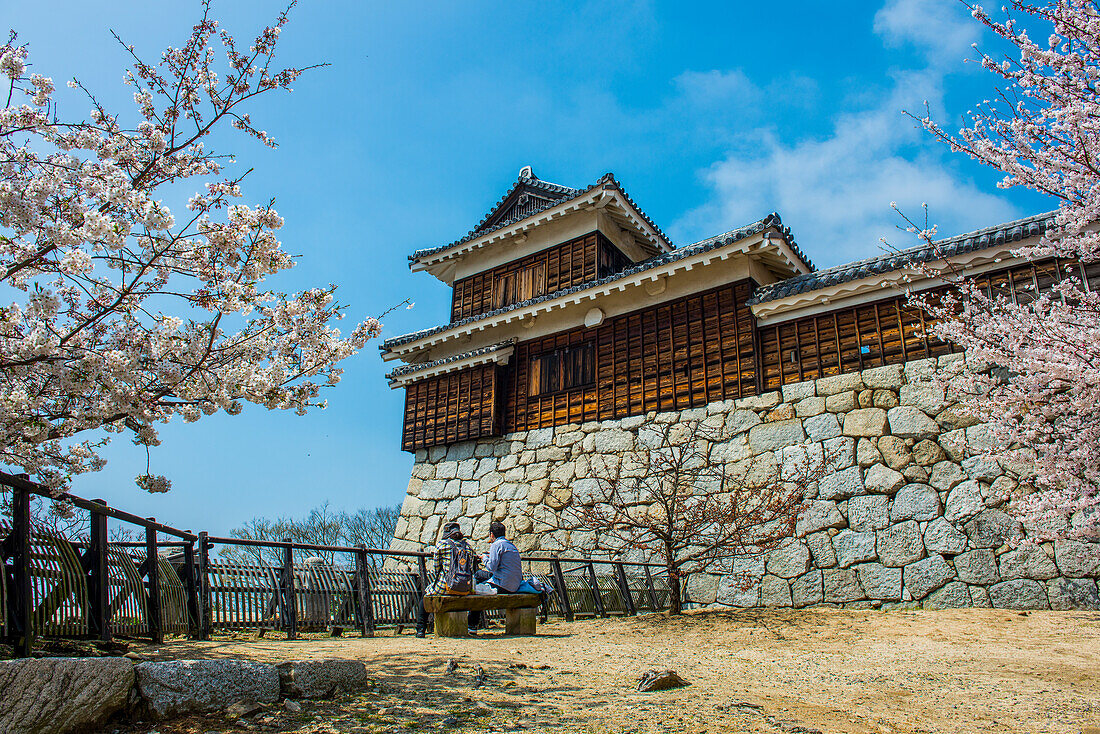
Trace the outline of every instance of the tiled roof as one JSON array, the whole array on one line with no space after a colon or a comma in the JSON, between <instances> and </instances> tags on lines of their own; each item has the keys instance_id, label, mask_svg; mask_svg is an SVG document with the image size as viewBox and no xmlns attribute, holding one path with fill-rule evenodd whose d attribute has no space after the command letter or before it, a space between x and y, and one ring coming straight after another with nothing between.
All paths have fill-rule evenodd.
<instances>
[{"instance_id":1,"label":"tiled roof","mask_svg":"<svg viewBox=\"0 0 1100 734\"><path fill-rule=\"evenodd\" d=\"M908 249L797 276L760 288L749 301L749 305L763 303L802 293L820 289L873 275L887 273L918 264L989 248L1043 234L1053 223L1056 212L1048 212L937 241L932 245L926 243Z\"/></svg>"},{"instance_id":2,"label":"tiled roof","mask_svg":"<svg viewBox=\"0 0 1100 734\"><path fill-rule=\"evenodd\" d=\"M379 346L381 352L422 338L543 302L581 291L596 288L618 280L628 278L643 272L744 239L772 227L786 231L777 212L744 227L647 259L600 279L583 283L520 302L495 310L408 334L390 338Z\"/></svg>"},{"instance_id":3,"label":"tiled roof","mask_svg":"<svg viewBox=\"0 0 1100 734\"><path fill-rule=\"evenodd\" d=\"M513 346L516 342L515 337L507 340L463 353L451 356L430 362L407 364L396 368L386 375L386 379L392 382L396 379L406 375L434 368L443 365L491 353L507 347Z\"/></svg>"},{"instance_id":4,"label":"tiled roof","mask_svg":"<svg viewBox=\"0 0 1100 734\"><path fill-rule=\"evenodd\" d=\"M530 167L521 170L521 177L482 220L479 224L464 237L449 244L415 251L408 259L413 262L481 237L492 232L505 228L561 203L581 196L606 185L611 185L621 193L624 198L669 247L673 246L669 239L635 203L623 189L612 173L606 173L594 184L584 189L575 189L544 181L535 177L532 172L530 176L522 175L530 172ZM546 200L523 207L516 207L514 215L493 223L493 218L517 191L522 188L532 192L538 197L543 194L547 195Z\"/></svg>"}]
</instances>

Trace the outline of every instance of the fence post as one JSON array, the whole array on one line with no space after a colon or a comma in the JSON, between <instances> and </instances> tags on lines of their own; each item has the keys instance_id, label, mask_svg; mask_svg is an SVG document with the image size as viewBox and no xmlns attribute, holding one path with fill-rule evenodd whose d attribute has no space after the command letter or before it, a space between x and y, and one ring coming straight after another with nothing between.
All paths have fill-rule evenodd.
<instances>
[{"instance_id":1,"label":"fence post","mask_svg":"<svg viewBox=\"0 0 1100 734\"><path fill-rule=\"evenodd\" d=\"M616 572L620 588L626 607L625 612L631 616L635 616L637 613L627 577L624 569L623 562L619 561L615 565Z\"/></svg>"},{"instance_id":2,"label":"fence post","mask_svg":"<svg viewBox=\"0 0 1100 734\"><path fill-rule=\"evenodd\" d=\"M297 618L295 580L293 562L293 549L290 538L285 539L283 571L284 610L286 614L285 623L288 641L297 639Z\"/></svg>"},{"instance_id":3,"label":"fence post","mask_svg":"<svg viewBox=\"0 0 1100 734\"><path fill-rule=\"evenodd\" d=\"M196 574L196 567L194 555L195 551L195 544L192 540L185 544L184 550L185 556L184 563L185 583L187 598L188 634L191 639L201 639L202 625L199 598L199 586Z\"/></svg>"},{"instance_id":4,"label":"fence post","mask_svg":"<svg viewBox=\"0 0 1100 734\"><path fill-rule=\"evenodd\" d=\"M13 613L11 622L13 640L15 644L14 654L18 657L30 657L34 634L32 582L31 570L30 515L30 494L12 486L12 537L14 541L12 552L15 585L11 608Z\"/></svg>"},{"instance_id":5,"label":"fence post","mask_svg":"<svg viewBox=\"0 0 1100 734\"><path fill-rule=\"evenodd\" d=\"M647 591L651 606L654 612L658 612L661 611L658 605L651 572L648 564L643 566L645 573Z\"/></svg>"},{"instance_id":6,"label":"fence post","mask_svg":"<svg viewBox=\"0 0 1100 734\"><path fill-rule=\"evenodd\" d=\"M567 622L574 622L574 615L569 597L567 588L565 585L564 576L559 559L555 556L551 562L556 585L559 589L562 605L564 615Z\"/></svg>"},{"instance_id":7,"label":"fence post","mask_svg":"<svg viewBox=\"0 0 1100 734\"><path fill-rule=\"evenodd\" d=\"M593 598L596 610L600 617L606 617L607 615L603 602L602 595L599 586L598 581L593 562L589 561L587 565L592 585Z\"/></svg>"},{"instance_id":8,"label":"fence post","mask_svg":"<svg viewBox=\"0 0 1100 734\"><path fill-rule=\"evenodd\" d=\"M89 605L89 628L103 641L111 640L109 593L107 516L90 510L89 548L87 557ZM94 499L95 503L106 507L106 502L102 499Z\"/></svg>"},{"instance_id":9,"label":"fence post","mask_svg":"<svg viewBox=\"0 0 1100 734\"><path fill-rule=\"evenodd\" d=\"M358 598L361 633L363 637L373 637L375 630L375 624L372 591L369 569L369 561L365 544L359 544L355 555L356 561L356 572L358 576Z\"/></svg>"},{"instance_id":10,"label":"fence post","mask_svg":"<svg viewBox=\"0 0 1100 734\"><path fill-rule=\"evenodd\" d=\"M209 546L208 535L207 531L200 531L198 538L198 575L200 599L199 604L199 627L200 633L199 640L209 640L212 629L212 619L211 592L209 580Z\"/></svg>"},{"instance_id":11,"label":"fence post","mask_svg":"<svg viewBox=\"0 0 1100 734\"><path fill-rule=\"evenodd\" d=\"M147 607L148 627L150 638L156 644L163 643L163 634L161 612L159 568L159 559L157 545L157 535L154 528L146 527L146 543ZM151 516L148 520L155 521Z\"/></svg>"}]
</instances>

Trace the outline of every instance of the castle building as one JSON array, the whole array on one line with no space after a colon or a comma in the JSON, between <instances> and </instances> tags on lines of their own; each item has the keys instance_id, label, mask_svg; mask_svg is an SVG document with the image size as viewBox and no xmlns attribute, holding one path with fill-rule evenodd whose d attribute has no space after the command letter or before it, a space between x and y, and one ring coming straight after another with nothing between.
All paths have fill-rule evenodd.
<instances>
[{"instance_id":1,"label":"castle building","mask_svg":"<svg viewBox=\"0 0 1100 734\"><path fill-rule=\"evenodd\" d=\"M417 455L394 546L414 548L434 542L443 521L458 518L477 539L496 518L522 537L539 513L554 513L574 499L570 486L585 479L595 463L637 449L636 429L648 420L726 420L730 460L753 460L795 444L818 444L837 459L814 500L818 519L799 523L799 541L811 561L786 575L761 572L756 590L729 592L725 601L799 606L820 601L862 603L927 599L937 593L953 605L1059 606L1066 584L1084 583L1095 599L1097 569L1070 560L1007 590L990 549L1014 531L1002 508L982 503L996 482L1000 489L1025 479L1027 469L990 468L970 447L988 440L988 431L967 421L930 378L935 368L962 357L933 336L926 313L907 304L906 290L933 290L944 285L921 265L945 266L992 291L1027 300L1068 275L1082 277L1090 288L1100 287L1100 265L1051 260L1034 264L1014 257L1013 250L1038 241L1054 217L1049 213L818 271L776 214L687 246L675 247L610 173L580 190L543 181L525 166L511 189L464 238L410 255L410 269L433 275L454 289L448 323L388 339L381 346L383 360L401 362L388 375L391 387L406 390L401 448ZM922 549L913 559L877 553L844 566L837 558L834 537L869 533L872 549L878 535L909 522ZM520 550L598 552L561 533L519 538ZM902 567L934 558L945 561L939 584L902 583ZM967 513L950 512L952 491L965 484L971 493ZM722 600L720 578L696 583L702 601ZM970 553L985 576L958 571L952 559ZM851 517L851 502L876 508L873 523ZM919 494L922 510L906 509ZM935 518L952 526L931 531Z\"/></svg>"}]
</instances>

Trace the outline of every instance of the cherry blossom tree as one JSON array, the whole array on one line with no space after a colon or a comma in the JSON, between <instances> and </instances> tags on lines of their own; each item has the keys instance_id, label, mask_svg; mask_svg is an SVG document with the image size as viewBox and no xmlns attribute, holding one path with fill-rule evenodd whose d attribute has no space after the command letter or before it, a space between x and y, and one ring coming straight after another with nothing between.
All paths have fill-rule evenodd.
<instances>
[{"instance_id":1,"label":"cherry blossom tree","mask_svg":"<svg viewBox=\"0 0 1100 734\"><path fill-rule=\"evenodd\" d=\"M31 71L27 45L19 45L15 33L0 48L0 91L7 99L0 113L0 276L8 304L0 309L0 460L55 488L65 485L72 475L100 469L104 462L97 452L113 434L128 433L137 445L158 445L157 425L178 416L188 423L219 411L237 415L245 402L302 413L324 405L320 390L340 380L340 363L381 331L378 320L368 319L343 336L334 324L343 316L331 285L288 294L271 289L267 279L295 264L276 236L283 221L271 204L255 206L243 202L240 183L245 176L231 157L208 148L210 135L229 126L273 148L276 141L250 118L246 104L261 94L289 89L305 69L274 66L276 44L287 21L286 10L244 49L212 18L209 2L203 2L201 16L183 47L167 49L156 63L146 63L126 44L133 61L124 82L133 88L134 109L125 114L111 112L75 78L67 85L88 98L92 109L85 121L63 119L50 78ZM136 482L150 492L168 490L169 481L145 472ZM182 189L196 192L184 206L172 209L160 198Z\"/></svg>"},{"instance_id":2,"label":"cherry blossom tree","mask_svg":"<svg viewBox=\"0 0 1100 734\"><path fill-rule=\"evenodd\" d=\"M669 581L671 614L681 614L683 601L682 578L707 571L731 573L735 557L760 555L794 533L801 505L824 470L824 456L816 456L805 446L792 446L780 455L768 454L733 462L721 434L697 421L676 423L649 424L640 428L638 439L643 448L624 454L620 461L593 466L593 476L573 483L571 501L556 518L536 517L541 526L573 534L572 546L578 546L576 536L589 536L592 546L614 556L628 554L665 565ZM735 580L747 587L754 579L746 576Z\"/></svg>"},{"instance_id":3,"label":"cherry blossom tree","mask_svg":"<svg viewBox=\"0 0 1100 734\"><path fill-rule=\"evenodd\" d=\"M970 359L1001 366L992 374L965 373L960 379L972 411L993 425L1002 445L1036 459L1036 491L1017 498L1014 507L1040 538L1095 538L1100 531L1100 295L1085 286L1083 274L1074 269L1069 277L1028 303L990 296L954 276L959 287L941 303L928 306L940 320L936 334L965 348ZM1015 0L1002 20L995 20L979 6L971 6L972 16L1014 49L1011 57L998 58L979 51L981 65L1000 79L998 95L971 111L968 125L954 135L926 116L919 122L949 147L1003 173L1001 188L1023 186L1054 197L1060 205L1054 224L1038 244L1017 253L1030 259L1060 258L1087 264L1100 259L1100 9L1094 0L1060 0L1040 4ZM934 228L911 226L927 242L933 242ZM1033 41L1032 32L1037 30L1048 37Z\"/></svg>"}]
</instances>

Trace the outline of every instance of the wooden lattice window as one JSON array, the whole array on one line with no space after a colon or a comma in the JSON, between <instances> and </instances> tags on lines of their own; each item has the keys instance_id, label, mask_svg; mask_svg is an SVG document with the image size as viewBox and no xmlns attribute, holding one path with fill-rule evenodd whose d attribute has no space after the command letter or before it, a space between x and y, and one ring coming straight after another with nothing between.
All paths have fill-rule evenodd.
<instances>
[{"instance_id":1,"label":"wooden lattice window","mask_svg":"<svg viewBox=\"0 0 1100 734\"><path fill-rule=\"evenodd\" d=\"M587 386L595 383L595 344L590 341L542 354L532 359L530 367L531 372L528 381L529 396L534 397Z\"/></svg>"}]
</instances>

